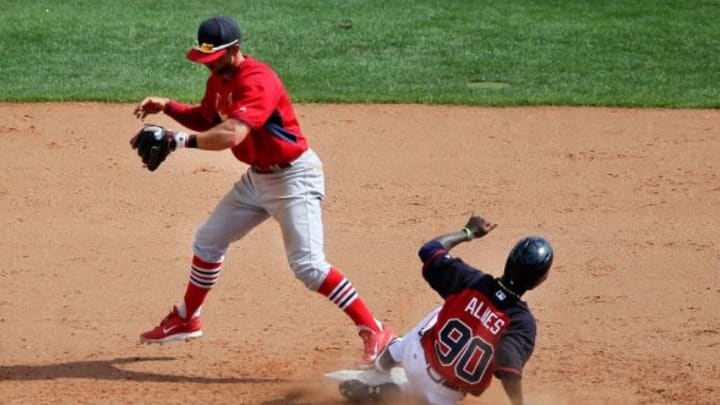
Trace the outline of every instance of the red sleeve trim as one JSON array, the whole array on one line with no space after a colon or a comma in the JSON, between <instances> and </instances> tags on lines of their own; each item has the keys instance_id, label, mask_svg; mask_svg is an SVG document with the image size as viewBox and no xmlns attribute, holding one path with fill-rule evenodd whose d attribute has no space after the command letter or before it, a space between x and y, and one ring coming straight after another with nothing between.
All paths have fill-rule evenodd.
<instances>
[{"instance_id":1,"label":"red sleeve trim","mask_svg":"<svg viewBox=\"0 0 720 405\"><path fill-rule=\"evenodd\" d=\"M424 274L426 272L428 267L433 260L440 256L447 254L447 250L443 249L439 249L435 252L425 261L422 269Z\"/></svg>"},{"instance_id":2,"label":"red sleeve trim","mask_svg":"<svg viewBox=\"0 0 720 405\"><path fill-rule=\"evenodd\" d=\"M435 252L430 256L426 262L426 263L430 263L432 261L437 257L441 255L443 255L447 253L447 250L443 249L439 249L439 250Z\"/></svg>"},{"instance_id":3,"label":"red sleeve trim","mask_svg":"<svg viewBox=\"0 0 720 405\"><path fill-rule=\"evenodd\" d=\"M505 367L495 368L495 373L507 373L516 375L521 377L522 375L522 370L514 369L516 368Z\"/></svg>"}]
</instances>

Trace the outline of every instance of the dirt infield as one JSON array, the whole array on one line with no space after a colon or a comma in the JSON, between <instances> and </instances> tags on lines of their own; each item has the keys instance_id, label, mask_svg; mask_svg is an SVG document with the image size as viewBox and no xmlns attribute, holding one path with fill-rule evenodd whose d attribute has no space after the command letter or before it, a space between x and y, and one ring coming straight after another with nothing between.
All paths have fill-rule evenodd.
<instances>
[{"instance_id":1,"label":"dirt infield","mask_svg":"<svg viewBox=\"0 0 720 405\"><path fill-rule=\"evenodd\" d=\"M557 257L548 282L525 296L538 320L537 350L525 369L524 389L531 404L719 404L720 396L720 111L535 108L498 109L388 105L360 106L299 105L302 128L325 163L327 187L324 216L328 259L349 276L377 315L403 331L440 301L421 278L417 250L426 239L461 226L473 210L500 224L488 238L458 247L454 254L492 273L499 274L509 247L524 234L543 233L554 245ZM137 334L157 323L185 291L193 232L244 169L228 152L177 151L156 173L144 171L127 142L139 125L129 105L76 104L0 105L0 404L80 403L343 404L335 386L323 382L322 373L349 365L361 349L351 322L320 295L308 292L288 270L277 225L269 221L231 248L221 278L204 306L205 337L194 342L161 346L138 346ZM467 404L507 404L497 380L483 398L467 398ZM163 116L155 122L172 124Z\"/></svg>"}]
</instances>

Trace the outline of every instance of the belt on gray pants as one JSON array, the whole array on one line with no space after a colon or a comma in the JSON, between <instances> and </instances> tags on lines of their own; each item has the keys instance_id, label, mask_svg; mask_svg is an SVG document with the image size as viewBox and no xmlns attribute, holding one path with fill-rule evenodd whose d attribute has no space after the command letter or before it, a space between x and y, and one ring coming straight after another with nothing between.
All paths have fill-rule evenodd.
<instances>
[{"instance_id":1,"label":"belt on gray pants","mask_svg":"<svg viewBox=\"0 0 720 405\"><path fill-rule=\"evenodd\" d=\"M272 164L265 166L256 165L252 165L251 168L255 173L262 174L266 174L277 173L292 166L292 163L280 163L276 164Z\"/></svg>"}]
</instances>

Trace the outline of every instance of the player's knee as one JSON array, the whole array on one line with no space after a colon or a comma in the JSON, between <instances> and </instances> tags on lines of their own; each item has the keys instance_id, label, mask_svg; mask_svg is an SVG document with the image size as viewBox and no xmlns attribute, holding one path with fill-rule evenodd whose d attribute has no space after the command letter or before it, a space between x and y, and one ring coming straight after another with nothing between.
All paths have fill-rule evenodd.
<instances>
[{"instance_id":1,"label":"player's knee","mask_svg":"<svg viewBox=\"0 0 720 405\"><path fill-rule=\"evenodd\" d=\"M204 227L201 227L197 232L193 244L193 250L194 254L206 261L213 262L220 260L226 254L229 244L229 242L219 238Z\"/></svg>"},{"instance_id":2,"label":"player's knee","mask_svg":"<svg viewBox=\"0 0 720 405\"><path fill-rule=\"evenodd\" d=\"M313 263L301 264L297 263L295 264L291 264L291 268L294 273L296 278L302 282L309 289L313 291L317 290L323 283L329 271L329 266L325 267L311 264Z\"/></svg>"},{"instance_id":3,"label":"player's knee","mask_svg":"<svg viewBox=\"0 0 720 405\"><path fill-rule=\"evenodd\" d=\"M214 263L223 261L225 254L226 250L220 249L199 245L196 242L193 246L193 254L205 262Z\"/></svg>"}]
</instances>

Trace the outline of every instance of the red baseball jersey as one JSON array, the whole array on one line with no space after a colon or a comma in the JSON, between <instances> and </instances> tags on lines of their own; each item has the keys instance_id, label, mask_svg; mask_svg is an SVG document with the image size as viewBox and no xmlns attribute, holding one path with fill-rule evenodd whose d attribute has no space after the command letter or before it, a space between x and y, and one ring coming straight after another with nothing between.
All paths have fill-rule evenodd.
<instances>
[{"instance_id":1,"label":"red baseball jersey","mask_svg":"<svg viewBox=\"0 0 720 405\"><path fill-rule=\"evenodd\" d=\"M307 141L301 130L289 96L282 82L275 72L267 65L258 61L247 54L244 60L229 77L222 74L213 74L207 79L206 91L200 106L189 106L173 101L167 106L166 113L188 128L196 130L206 130L226 119L233 118L243 122L252 129L243 142L231 149L238 160L251 165L265 166L287 163L295 159L308 149Z\"/></svg>"}]
</instances>

